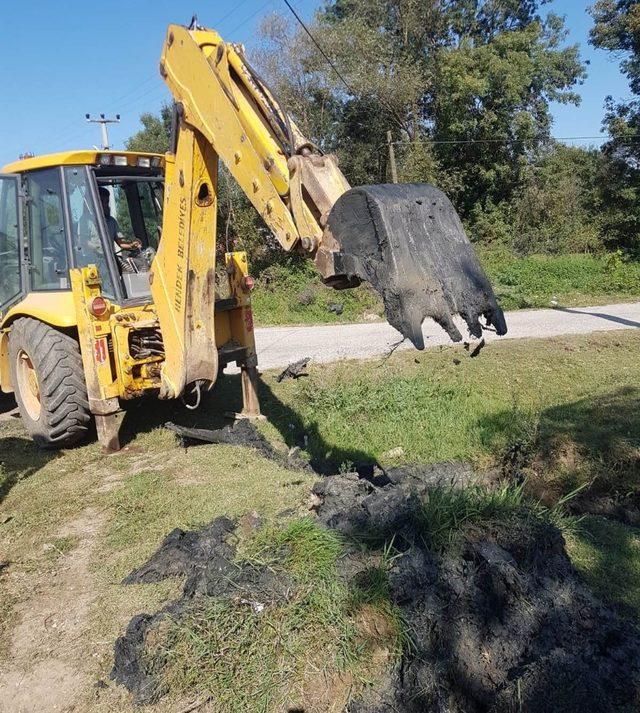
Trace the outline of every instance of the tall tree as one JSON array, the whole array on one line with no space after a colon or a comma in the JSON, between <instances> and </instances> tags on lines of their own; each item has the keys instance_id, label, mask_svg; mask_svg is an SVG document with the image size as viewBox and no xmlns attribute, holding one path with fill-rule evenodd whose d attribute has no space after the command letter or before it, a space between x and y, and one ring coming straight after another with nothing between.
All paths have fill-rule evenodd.
<instances>
[{"instance_id":1,"label":"tall tree","mask_svg":"<svg viewBox=\"0 0 640 713\"><path fill-rule=\"evenodd\" d=\"M417 145L425 159L418 162L432 179L435 172L465 216L469 216L478 205L507 200L519 182L526 159L536 141L550 134L549 102L579 103L574 86L585 77L577 46L565 46L566 33L562 19L553 14L540 15L540 0L331 0L317 16L311 30L339 70L339 77L300 30L289 39L288 50L294 49L304 74L318 86L331 90L333 98L331 139L341 156L350 179L359 182L379 180L384 164L386 133L391 128L395 139ZM288 39L280 37L280 46L271 45L272 57L283 58L282 46ZM415 152L407 150L398 154L412 161ZM296 90L295 82L283 82L290 92ZM313 97L307 96L307 107L314 107ZM415 161L409 172L417 179Z\"/></svg>"},{"instance_id":2,"label":"tall tree","mask_svg":"<svg viewBox=\"0 0 640 713\"><path fill-rule=\"evenodd\" d=\"M595 22L590 34L591 43L596 47L614 52L621 57L621 70L628 79L630 88L635 98L630 101L616 102L612 96L606 97L605 106L606 110L604 125L611 134L620 138L612 140L607 148L611 152L620 157L633 162L637 168L640 160L640 142L636 139L640 132L640 57L640 3L636 0L598 0L590 10Z\"/></svg>"},{"instance_id":3,"label":"tall tree","mask_svg":"<svg viewBox=\"0 0 640 713\"><path fill-rule=\"evenodd\" d=\"M603 186L607 199L609 227L608 232L615 244L636 251L640 248L640 138L640 42L640 3L636 0L598 0L590 10L595 22L589 37L594 46L610 51L621 58L621 68L628 81L634 98L628 101L616 101L612 96L606 97L604 125L613 138L604 145L603 150L610 158L607 179Z\"/></svg>"},{"instance_id":4,"label":"tall tree","mask_svg":"<svg viewBox=\"0 0 640 713\"><path fill-rule=\"evenodd\" d=\"M143 126L143 128L134 134L127 140L126 145L127 150L134 151L164 153L169 150L172 115L172 107L166 104L162 106L159 116L148 112L144 113L140 116L140 121Z\"/></svg>"}]
</instances>

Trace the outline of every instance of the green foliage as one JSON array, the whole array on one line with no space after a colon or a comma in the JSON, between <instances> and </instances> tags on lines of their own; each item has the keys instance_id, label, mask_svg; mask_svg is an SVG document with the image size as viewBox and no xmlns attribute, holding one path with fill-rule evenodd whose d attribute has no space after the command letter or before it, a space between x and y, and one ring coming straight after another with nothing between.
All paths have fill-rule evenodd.
<instances>
[{"instance_id":1,"label":"green foliage","mask_svg":"<svg viewBox=\"0 0 640 713\"><path fill-rule=\"evenodd\" d=\"M298 582L305 582L330 579L336 575L336 563L343 551L343 543L338 533L321 527L310 518L303 518L279 527L275 526L261 529L249 542L243 552L241 560L259 566L274 566L280 563Z\"/></svg>"},{"instance_id":2,"label":"green foliage","mask_svg":"<svg viewBox=\"0 0 640 713\"><path fill-rule=\"evenodd\" d=\"M522 515L526 510L524 499L524 485L515 485L505 484L494 489L471 485L464 488L446 487L434 488L430 490L422 506L420 523L423 538L431 549L439 550L451 545L471 525L480 525L495 521L504 521L518 514Z\"/></svg>"},{"instance_id":3,"label":"green foliage","mask_svg":"<svg viewBox=\"0 0 640 713\"><path fill-rule=\"evenodd\" d=\"M575 46L565 47L563 20L553 15L539 16L539 2L515 3L505 0L454 3L371 0L330 1L316 18L315 30L350 86L348 92L303 33L269 25L263 57L269 58L272 67L285 49L300 71L276 76L276 89L285 96L297 95L296 105L306 103L306 127L327 126L325 121L308 121L308 115L333 113L332 143L342 157L345 170L352 183L374 183L387 176L386 130L393 129L395 139L410 141L416 149L406 151L406 176L433 179L439 168L446 176L443 183L465 215L469 215L476 204L506 199L516 186L533 138L548 133L550 122L548 107L549 101L578 102L573 86L585 75ZM320 102L304 92L310 83L325 88ZM463 145L438 143L426 152L427 141L480 141ZM326 90L333 91L334 104L326 104Z\"/></svg>"},{"instance_id":4,"label":"green foliage","mask_svg":"<svg viewBox=\"0 0 640 713\"><path fill-rule=\"evenodd\" d=\"M143 113L140 118L143 128L135 134L130 137L126 143L127 150L133 151L163 153L167 152L169 148L172 114L172 107L166 104L162 106L159 116L151 113Z\"/></svg>"},{"instance_id":5,"label":"green foliage","mask_svg":"<svg viewBox=\"0 0 640 713\"><path fill-rule=\"evenodd\" d=\"M619 101L609 95L605 101L605 114L603 125L614 138L605 144L603 151L610 159L609 169L603 188L606 203L609 207L606 218L607 224L607 234L612 236L614 244L637 252L640 248L640 200L638 162L640 158L640 142L636 139L640 132L640 49L640 5L634 0L597 0L590 10L595 22L590 34L590 41L596 47L611 51L615 59L619 59L622 71L628 79L632 95L631 100Z\"/></svg>"},{"instance_id":6,"label":"green foliage","mask_svg":"<svg viewBox=\"0 0 640 713\"><path fill-rule=\"evenodd\" d=\"M515 309L535 307L550 307L555 300L561 307L601 300L606 301L608 296L637 296L640 292L640 263L627 258L621 251L613 260L606 255L570 254L553 256L535 255L521 258L508 251L485 251L481 252L481 259L504 309Z\"/></svg>"},{"instance_id":7,"label":"green foliage","mask_svg":"<svg viewBox=\"0 0 640 713\"><path fill-rule=\"evenodd\" d=\"M383 313L381 302L374 291L366 285L353 289L338 291L323 285L312 264L294 256L260 270L260 264L256 265L254 256L250 254L251 270L260 276L252 295L252 301L257 323L265 325L317 323L358 322L367 319L375 318ZM341 314L329 311L329 306L338 303L344 308Z\"/></svg>"},{"instance_id":8,"label":"green foliage","mask_svg":"<svg viewBox=\"0 0 640 713\"><path fill-rule=\"evenodd\" d=\"M595 592L609 602L620 606L636 617L640 617L640 529L612 520L589 516L582 521L579 529L567 537L567 549L575 566Z\"/></svg>"},{"instance_id":9,"label":"green foliage","mask_svg":"<svg viewBox=\"0 0 640 713\"><path fill-rule=\"evenodd\" d=\"M634 385L640 373L635 353L640 338L631 330L612 339L610 335L521 342L505 342L484 348L481 359L469 359L463 349L435 351L415 362L415 353L396 353L389 361L374 361L363 369L352 363L311 367L309 378L271 386L277 395L272 420L291 446L305 435L306 449L315 461L330 460L337 470L342 462L363 463L380 461L387 451L403 448L402 460L410 463L461 460L507 465L507 460L519 469L533 462L541 444L561 434L563 442L574 442L583 455L571 465L579 479L566 482L570 490L617 463L616 472L633 473L633 449L638 447L635 409L638 403L637 390L615 396L622 385ZM593 463L594 469L581 467L585 462Z\"/></svg>"},{"instance_id":10,"label":"green foliage","mask_svg":"<svg viewBox=\"0 0 640 713\"><path fill-rule=\"evenodd\" d=\"M306 34L291 21L275 14L263 20L255 58L282 105L294 116L304 134L325 151L335 151L352 185L390 181L387 131L392 132L400 181L436 183L453 200L475 244L521 256L599 253L621 249L631 258L640 254L640 191L636 155L640 142L614 141L601 150L570 147L550 141L550 102L580 103L576 89L586 76L577 46L567 44L564 20L545 9L542 0L462 0L452 3L435 0L328 0L313 20L314 30L348 84L348 90ZM326 309L328 301L344 302L343 321L360 318L378 303L366 292L326 298L316 284L302 284L310 278L297 257L284 252L244 194L222 166L218 189L219 250L246 249L255 275L265 275L256 294L257 313L264 324L336 320ZM591 262L571 256L566 263L533 262L499 271L505 307L547 305L549 297L563 295L570 300L634 292L635 269L629 266L605 272L598 257ZM628 0L598 0L592 10L595 21L590 40L598 47L622 53L622 66L634 91L640 88L637 29L640 24L638 5ZM130 139L128 148L166 150L171 110L165 106L160 116L142 115L143 129ZM622 136L640 133L640 108L633 102L618 106L609 101L605 125ZM297 296L309 289L308 304L299 303Z\"/></svg>"},{"instance_id":11,"label":"green foliage","mask_svg":"<svg viewBox=\"0 0 640 713\"><path fill-rule=\"evenodd\" d=\"M546 150L537 162L526 169L522 188L514 200L514 234L512 242L514 249L520 253L554 253L587 252L599 249L602 245L600 237L600 218L602 210L601 181L605 159L599 151L556 145Z\"/></svg>"}]
</instances>

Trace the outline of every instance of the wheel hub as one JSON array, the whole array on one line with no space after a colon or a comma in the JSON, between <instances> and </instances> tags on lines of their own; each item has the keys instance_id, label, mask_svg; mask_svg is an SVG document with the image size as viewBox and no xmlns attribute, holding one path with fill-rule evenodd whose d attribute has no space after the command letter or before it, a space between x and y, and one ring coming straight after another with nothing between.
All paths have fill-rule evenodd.
<instances>
[{"instance_id":1,"label":"wheel hub","mask_svg":"<svg viewBox=\"0 0 640 713\"><path fill-rule=\"evenodd\" d=\"M39 420L42 408L41 404L39 383L35 368L30 357L24 350L20 350L17 356L17 386L24 406L30 418L35 421Z\"/></svg>"}]
</instances>

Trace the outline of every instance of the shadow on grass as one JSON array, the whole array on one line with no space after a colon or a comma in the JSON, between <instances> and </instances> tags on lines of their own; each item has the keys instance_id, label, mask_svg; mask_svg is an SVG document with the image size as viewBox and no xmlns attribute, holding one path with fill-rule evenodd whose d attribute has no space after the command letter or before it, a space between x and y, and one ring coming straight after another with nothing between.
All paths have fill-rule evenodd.
<instances>
[{"instance_id":1,"label":"shadow on grass","mask_svg":"<svg viewBox=\"0 0 640 713\"><path fill-rule=\"evenodd\" d=\"M37 472L49 462L59 456L56 452L40 450L30 438L12 437L0 437L0 503L4 500L13 487L20 481L31 476Z\"/></svg>"},{"instance_id":2,"label":"shadow on grass","mask_svg":"<svg viewBox=\"0 0 640 713\"><path fill-rule=\"evenodd\" d=\"M228 413L242 411L242 393L239 375L224 375L209 393L204 395L200 407L192 412L179 400L161 401L153 397L147 397L131 403L128 407L120 431L121 446L132 442L137 434L155 429L170 421L182 426L206 429L218 429L233 422ZM278 398L266 380L261 376L259 383L259 393L261 412L276 429L284 442L289 448L298 447L310 453L310 464L315 471L321 474L331 474L336 472L344 465L348 465L365 475L372 474L377 461L370 453L354 448L337 448L324 440L316 423L305 423L299 413Z\"/></svg>"},{"instance_id":3,"label":"shadow on grass","mask_svg":"<svg viewBox=\"0 0 640 713\"><path fill-rule=\"evenodd\" d=\"M519 413L517 408L502 411L483 418L479 423L483 441L487 447L504 458L507 451L517 451L516 467L536 465L536 470L545 474L562 473L567 487L574 488L593 480L590 491L599 493L637 488L640 471L640 388L624 387L604 394L598 394L576 401L547 408L536 414Z\"/></svg>"},{"instance_id":4,"label":"shadow on grass","mask_svg":"<svg viewBox=\"0 0 640 713\"><path fill-rule=\"evenodd\" d=\"M588 516L583 521L580 527L573 536L570 550L573 562L592 589L605 600L615 605L626 615L640 622L640 529L632 527L601 517Z\"/></svg>"}]
</instances>

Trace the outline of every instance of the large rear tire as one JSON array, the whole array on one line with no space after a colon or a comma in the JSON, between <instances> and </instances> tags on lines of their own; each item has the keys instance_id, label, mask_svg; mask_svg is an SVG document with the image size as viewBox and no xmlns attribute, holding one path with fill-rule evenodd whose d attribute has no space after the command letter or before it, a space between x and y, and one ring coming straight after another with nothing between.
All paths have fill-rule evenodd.
<instances>
[{"instance_id":1,"label":"large rear tire","mask_svg":"<svg viewBox=\"0 0 640 713\"><path fill-rule=\"evenodd\" d=\"M78 344L76 340L44 323L30 318L22 318L13 323L9 337L9 352L12 383L21 416L25 426L36 444L44 449L57 449L74 445L88 433L91 419L83 366Z\"/></svg>"}]
</instances>

